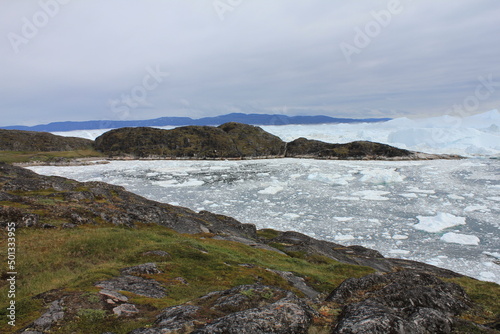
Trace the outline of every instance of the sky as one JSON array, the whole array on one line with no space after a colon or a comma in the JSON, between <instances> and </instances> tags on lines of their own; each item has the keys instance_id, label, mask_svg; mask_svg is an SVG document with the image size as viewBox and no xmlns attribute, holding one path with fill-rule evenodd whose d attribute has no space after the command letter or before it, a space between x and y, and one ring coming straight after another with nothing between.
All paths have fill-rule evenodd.
<instances>
[{"instance_id":1,"label":"sky","mask_svg":"<svg viewBox=\"0 0 500 334\"><path fill-rule=\"evenodd\" d=\"M298 115L323 115L358 118L373 117L418 117L451 114L463 116L500 108L500 2L496 0L461 0L445 1L423 0L365 0L351 1L329 0L90 0L1 0L0 8L0 126L42 124L57 121L118 120L147 119L172 116L205 117L235 112Z\"/></svg>"}]
</instances>

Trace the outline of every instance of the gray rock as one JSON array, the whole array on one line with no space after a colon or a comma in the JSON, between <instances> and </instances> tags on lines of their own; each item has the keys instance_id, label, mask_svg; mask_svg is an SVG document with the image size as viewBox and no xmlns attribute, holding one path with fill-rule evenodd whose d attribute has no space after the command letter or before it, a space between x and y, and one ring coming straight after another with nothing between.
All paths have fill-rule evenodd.
<instances>
[{"instance_id":1,"label":"gray rock","mask_svg":"<svg viewBox=\"0 0 500 334\"><path fill-rule=\"evenodd\" d=\"M403 271L384 275L372 274L358 279L352 278L346 280L325 299L340 304L348 304L343 310L338 323L333 332L334 333L450 333L453 325L453 317L470 308L472 302L460 286L451 283L447 283L430 274L412 271ZM359 301L361 295L363 300Z\"/></svg>"},{"instance_id":2,"label":"gray rock","mask_svg":"<svg viewBox=\"0 0 500 334\"><path fill-rule=\"evenodd\" d=\"M61 305L61 300L56 300L50 304L49 308L41 317L34 321L33 326L35 329L44 331L49 329L53 324L62 319L63 319L64 315L63 307Z\"/></svg>"},{"instance_id":3,"label":"gray rock","mask_svg":"<svg viewBox=\"0 0 500 334\"><path fill-rule=\"evenodd\" d=\"M153 328L139 328L127 333L130 334L169 334L163 332L159 329Z\"/></svg>"},{"instance_id":4,"label":"gray rock","mask_svg":"<svg viewBox=\"0 0 500 334\"><path fill-rule=\"evenodd\" d=\"M195 319L194 316L202 307L191 305L178 305L180 306L175 306L164 309L157 317L157 319L155 323L156 327L162 330L162 332L175 331L179 331L183 329L187 329L192 327Z\"/></svg>"},{"instance_id":5,"label":"gray rock","mask_svg":"<svg viewBox=\"0 0 500 334\"><path fill-rule=\"evenodd\" d=\"M38 215L34 214L28 214L22 217L22 225L20 226L27 227L34 227L39 225L39 219Z\"/></svg>"},{"instance_id":6,"label":"gray rock","mask_svg":"<svg viewBox=\"0 0 500 334\"><path fill-rule=\"evenodd\" d=\"M166 296L165 288L161 286L161 284L156 281L151 279L147 279L140 277L128 275L124 275L107 281L96 282L96 286L104 289L118 291L126 291L134 293L140 295L153 298L162 298Z\"/></svg>"},{"instance_id":7,"label":"gray rock","mask_svg":"<svg viewBox=\"0 0 500 334\"><path fill-rule=\"evenodd\" d=\"M170 254L168 252L160 250L156 250L152 251L148 251L143 253L142 255L147 256L151 255L155 256L166 257L170 257Z\"/></svg>"},{"instance_id":8,"label":"gray rock","mask_svg":"<svg viewBox=\"0 0 500 334\"><path fill-rule=\"evenodd\" d=\"M264 307L256 308L230 314L216 320L193 332L193 334L213 334L217 333L238 334L262 334L266 333L289 334L298 334L307 333L313 317L314 312L304 303L297 298L289 297L280 300L270 305Z\"/></svg>"},{"instance_id":9,"label":"gray rock","mask_svg":"<svg viewBox=\"0 0 500 334\"><path fill-rule=\"evenodd\" d=\"M104 289L99 292L99 293L103 295L111 298L112 300L122 302L127 302L129 298L121 294L116 291L105 289Z\"/></svg>"},{"instance_id":10,"label":"gray rock","mask_svg":"<svg viewBox=\"0 0 500 334\"><path fill-rule=\"evenodd\" d=\"M396 334L426 333L418 331L417 326L406 320L396 312L385 306L373 300L369 299L362 302L349 305L344 309L340 317L340 320L332 333L339 334L351 334L360 333L385 334L389 333Z\"/></svg>"},{"instance_id":11,"label":"gray rock","mask_svg":"<svg viewBox=\"0 0 500 334\"><path fill-rule=\"evenodd\" d=\"M286 280L293 286L300 291L307 297L311 299L312 299L316 298L319 294L319 292L308 286L303 278L296 276L291 272L272 270L268 269L271 271L279 275Z\"/></svg>"},{"instance_id":12,"label":"gray rock","mask_svg":"<svg viewBox=\"0 0 500 334\"><path fill-rule=\"evenodd\" d=\"M126 303L113 308L113 313L120 317L121 316L130 316L140 312L139 311L135 305Z\"/></svg>"},{"instance_id":13,"label":"gray rock","mask_svg":"<svg viewBox=\"0 0 500 334\"><path fill-rule=\"evenodd\" d=\"M131 267L128 267L121 270L121 273L127 275L132 275L151 274L155 274L162 273L162 271L158 269L156 263L147 263L143 264Z\"/></svg>"},{"instance_id":14,"label":"gray rock","mask_svg":"<svg viewBox=\"0 0 500 334\"><path fill-rule=\"evenodd\" d=\"M430 333L451 333L453 325L453 318L446 314L438 310L433 309L429 308L419 308L409 317L409 322L414 324L418 327L426 330Z\"/></svg>"}]
</instances>

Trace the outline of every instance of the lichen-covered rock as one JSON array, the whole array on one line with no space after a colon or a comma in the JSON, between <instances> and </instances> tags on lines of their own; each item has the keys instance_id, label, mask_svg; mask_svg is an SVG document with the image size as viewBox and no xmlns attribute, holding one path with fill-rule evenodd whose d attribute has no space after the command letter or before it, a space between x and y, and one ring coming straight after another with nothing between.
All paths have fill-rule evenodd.
<instances>
[{"instance_id":1,"label":"lichen-covered rock","mask_svg":"<svg viewBox=\"0 0 500 334\"><path fill-rule=\"evenodd\" d=\"M130 316L140 312L134 304L125 303L113 308L113 312L116 316L120 317L121 316Z\"/></svg>"},{"instance_id":2,"label":"lichen-covered rock","mask_svg":"<svg viewBox=\"0 0 500 334\"><path fill-rule=\"evenodd\" d=\"M217 333L240 334L256 334L273 333L292 334L307 333L313 317L313 311L304 303L297 298L289 297L280 300L274 303L263 307L250 309L233 313L218 319L193 332L193 334L213 334Z\"/></svg>"},{"instance_id":3,"label":"lichen-covered rock","mask_svg":"<svg viewBox=\"0 0 500 334\"><path fill-rule=\"evenodd\" d=\"M370 333L450 333L453 325L453 317L470 308L472 302L462 288L455 284L445 282L430 274L407 270L383 275L379 274L374 274L359 278L350 278L345 281L327 297L327 301L345 305L334 332L339 334Z\"/></svg>"},{"instance_id":4,"label":"lichen-covered rock","mask_svg":"<svg viewBox=\"0 0 500 334\"><path fill-rule=\"evenodd\" d=\"M312 299L316 298L319 294L319 292L315 290L306 284L304 279L295 275L291 272L284 271L272 270L268 269L271 271L277 274L286 280L294 287L300 291L308 298Z\"/></svg>"},{"instance_id":5,"label":"lichen-covered rock","mask_svg":"<svg viewBox=\"0 0 500 334\"><path fill-rule=\"evenodd\" d=\"M157 317L155 324L156 327L162 330L162 332L175 331L179 331L185 329L192 328L194 323L195 315L202 307L191 305L178 305L180 306L175 306L164 309Z\"/></svg>"},{"instance_id":6,"label":"lichen-covered rock","mask_svg":"<svg viewBox=\"0 0 500 334\"><path fill-rule=\"evenodd\" d=\"M97 282L95 285L98 287L109 290L118 291L126 291L131 292L135 294L144 296L152 298L162 298L166 296L166 290L161 284L156 281L151 279L147 279L140 277L128 275L125 275L105 281Z\"/></svg>"},{"instance_id":7,"label":"lichen-covered rock","mask_svg":"<svg viewBox=\"0 0 500 334\"><path fill-rule=\"evenodd\" d=\"M129 298L123 295L118 292L113 290L104 289L99 292L99 294L100 294L110 298L114 301L121 302L127 302Z\"/></svg>"},{"instance_id":8,"label":"lichen-covered rock","mask_svg":"<svg viewBox=\"0 0 500 334\"><path fill-rule=\"evenodd\" d=\"M182 158L205 159L280 156L284 155L285 144L281 139L255 126L232 122L224 124L218 127L204 126L186 126L168 130L142 127L132 128L122 128L109 131L97 138L95 142L96 149L111 156L130 155L137 157Z\"/></svg>"},{"instance_id":9,"label":"lichen-covered rock","mask_svg":"<svg viewBox=\"0 0 500 334\"><path fill-rule=\"evenodd\" d=\"M289 157L314 158L333 159L376 159L402 157L408 157L413 155L412 152L402 149L397 148L384 144L365 141L359 141L343 144L336 144L323 142L316 140L309 140L305 138L299 138L287 144L287 149L286 156Z\"/></svg>"},{"instance_id":10,"label":"lichen-covered rock","mask_svg":"<svg viewBox=\"0 0 500 334\"><path fill-rule=\"evenodd\" d=\"M135 330L128 334L182 333L236 333L240 334L277 333L307 333L313 318L317 314L313 309L291 292L276 287L257 284L238 286L228 290L212 292L202 297L185 304L167 308L158 315L153 327L148 329L144 328Z\"/></svg>"},{"instance_id":11,"label":"lichen-covered rock","mask_svg":"<svg viewBox=\"0 0 500 334\"><path fill-rule=\"evenodd\" d=\"M48 309L41 317L34 321L33 326L36 330L44 331L50 329L53 324L58 322L59 320L63 319L65 314L62 305L62 301L56 300L50 304Z\"/></svg>"},{"instance_id":12,"label":"lichen-covered rock","mask_svg":"<svg viewBox=\"0 0 500 334\"><path fill-rule=\"evenodd\" d=\"M156 263L147 263L139 265L125 268L121 270L121 273L125 275L139 275L150 274L148 275L162 273L162 271L158 269Z\"/></svg>"},{"instance_id":13,"label":"lichen-covered rock","mask_svg":"<svg viewBox=\"0 0 500 334\"><path fill-rule=\"evenodd\" d=\"M8 130L0 129L0 151L34 151L38 152L61 151L68 151L90 149L93 143L91 140L80 138L60 136L45 132L41 132L17 130Z\"/></svg>"},{"instance_id":14,"label":"lichen-covered rock","mask_svg":"<svg viewBox=\"0 0 500 334\"><path fill-rule=\"evenodd\" d=\"M280 138L265 131L259 127L235 122L231 122L220 125L219 128L226 132L236 145L236 147L241 157L271 157L284 156L286 144Z\"/></svg>"}]
</instances>

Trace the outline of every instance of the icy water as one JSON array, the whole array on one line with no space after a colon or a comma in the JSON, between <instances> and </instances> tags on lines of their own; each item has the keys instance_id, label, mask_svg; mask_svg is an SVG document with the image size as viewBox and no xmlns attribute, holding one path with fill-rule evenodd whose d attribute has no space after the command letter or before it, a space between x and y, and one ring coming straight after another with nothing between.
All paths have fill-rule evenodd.
<instances>
[{"instance_id":1,"label":"icy water","mask_svg":"<svg viewBox=\"0 0 500 334\"><path fill-rule=\"evenodd\" d=\"M406 162L370 161L330 161L287 159L220 161L115 161L105 165L70 167L31 167L37 173L62 176L82 181L101 181L123 186L128 190L153 200L188 207L196 211L206 210L231 216L245 223L253 223L259 228L274 228L280 230L295 230L317 238L348 245L358 244L378 250L385 256L417 260L453 270L480 279L500 283L500 161L491 159L474 159L454 161L443 160Z\"/></svg>"}]
</instances>

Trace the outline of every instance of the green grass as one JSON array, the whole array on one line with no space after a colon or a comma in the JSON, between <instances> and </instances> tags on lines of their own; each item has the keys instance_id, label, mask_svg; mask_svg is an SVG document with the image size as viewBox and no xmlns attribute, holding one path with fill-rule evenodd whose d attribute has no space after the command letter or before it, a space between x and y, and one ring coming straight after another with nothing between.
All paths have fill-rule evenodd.
<instances>
[{"instance_id":1,"label":"green grass","mask_svg":"<svg viewBox=\"0 0 500 334\"><path fill-rule=\"evenodd\" d=\"M495 321L500 314L500 285L496 284L496 283L480 281L472 278L465 277L450 279L446 280L462 286L473 302L474 302L480 305L481 307L470 310L463 315L464 319L473 321L482 324Z\"/></svg>"},{"instance_id":2,"label":"green grass","mask_svg":"<svg viewBox=\"0 0 500 334\"><path fill-rule=\"evenodd\" d=\"M282 277L266 269L290 271L303 278L319 292L329 293L346 278L363 276L373 272L371 268L344 264L322 256L310 256L300 252L284 255L273 251L258 249L239 243L213 239L206 236L183 235L161 226L143 224L137 229L107 226L91 226L68 229L45 230L41 229L19 229L17 235L18 256L17 260L18 282L16 299L18 303L18 326L15 330L27 325L40 316L41 300L33 297L49 291L56 295L67 295L67 316L63 324L52 329L51 333L74 333L89 334L110 331L120 334L153 322L155 316L162 308L180 304L204 295L211 291L227 289L239 285L259 282L295 291ZM120 268L155 261L163 273L147 276L160 282L167 288L167 296L159 300L124 292L141 310L141 317L117 318L109 311L103 309L95 282L119 275ZM488 283L466 278L450 280L464 287L474 301L483 306L465 314L463 318L483 323L490 321L500 312L500 287L493 283ZM144 256L143 253L152 250L164 250L171 256ZM4 279L0 283L0 295L6 295L7 287ZM6 305L3 300L0 304L0 317L5 318ZM1 323L0 332L14 330ZM273 235L268 230L263 233ZM253 291L243 291L251 295ZM183 278L188 284L184 283L179 277Z\"/></svg>"},{"instance_id":3,"label":"green grass","mask_svg":"<svg viewBox=\"0 0 500 334\"><path fill-rule=\"evenodd\" d=\"M0 162L13 163L45 162L53 162L68 159L85 158L96 157L105 157L105 155L99 152L92 149L85 149L87 150L63 151L39 152L30 152L8 151L0 151Z\"/></svg>"},{"instance_id":4,"label":"green grass","mask_svg":"<svg viewBox=\"0 0 500 334\"><path fill-rule=\"evenodd\" d=\"M50 290L59 289L68 292L81 294L82 303L88 301L90 296L98 290L94 286L95 282L119 275L119 269L151 261L150 257L142 256L144 252L152 250L164 250L172 256L166 258L156 257L158 267L165 272L151 277L167 286L168 296L162 299L155 299L128 294L132 303L155 309L176 305L201 296L211 291L227 289L239 285L259 282L290 289L290 285L283 278L265 269L291 271L303 277L321 291L328 292L346 278L354 276L359 277L374 271L369 268L342 264L332 260L328 263L311 265L306 259L294 258L276 252L258 249L238 243L179 234L162 226L146 226L135 229L112 227L84 227L70 230L60 229L55 230L19 229L17 234L18 256L18 291L17 300L26 305L22 310L18 310L18 319L25 319L19 325L25 325L39 317L39 301L34 301L32 297ZM60 329L61 333L83 325L83 333L99 332L94 328L103 328L109 325L118 333L122 332L120 325L108 316L90 322L77 315L66 327ZM4 283L0 288L0 294L5 296L7 288ZM129 322L138 320L124 320L122 328L130 328ZM0 317L4 316L5 305L1 304ZM189 284L182 284L177 277L183 277ZM241 266L249 263L253 266ZM104 327L97 326L100 322ZM0 331L7 327L0 327Z\"/></svg>"}]
</instances>

